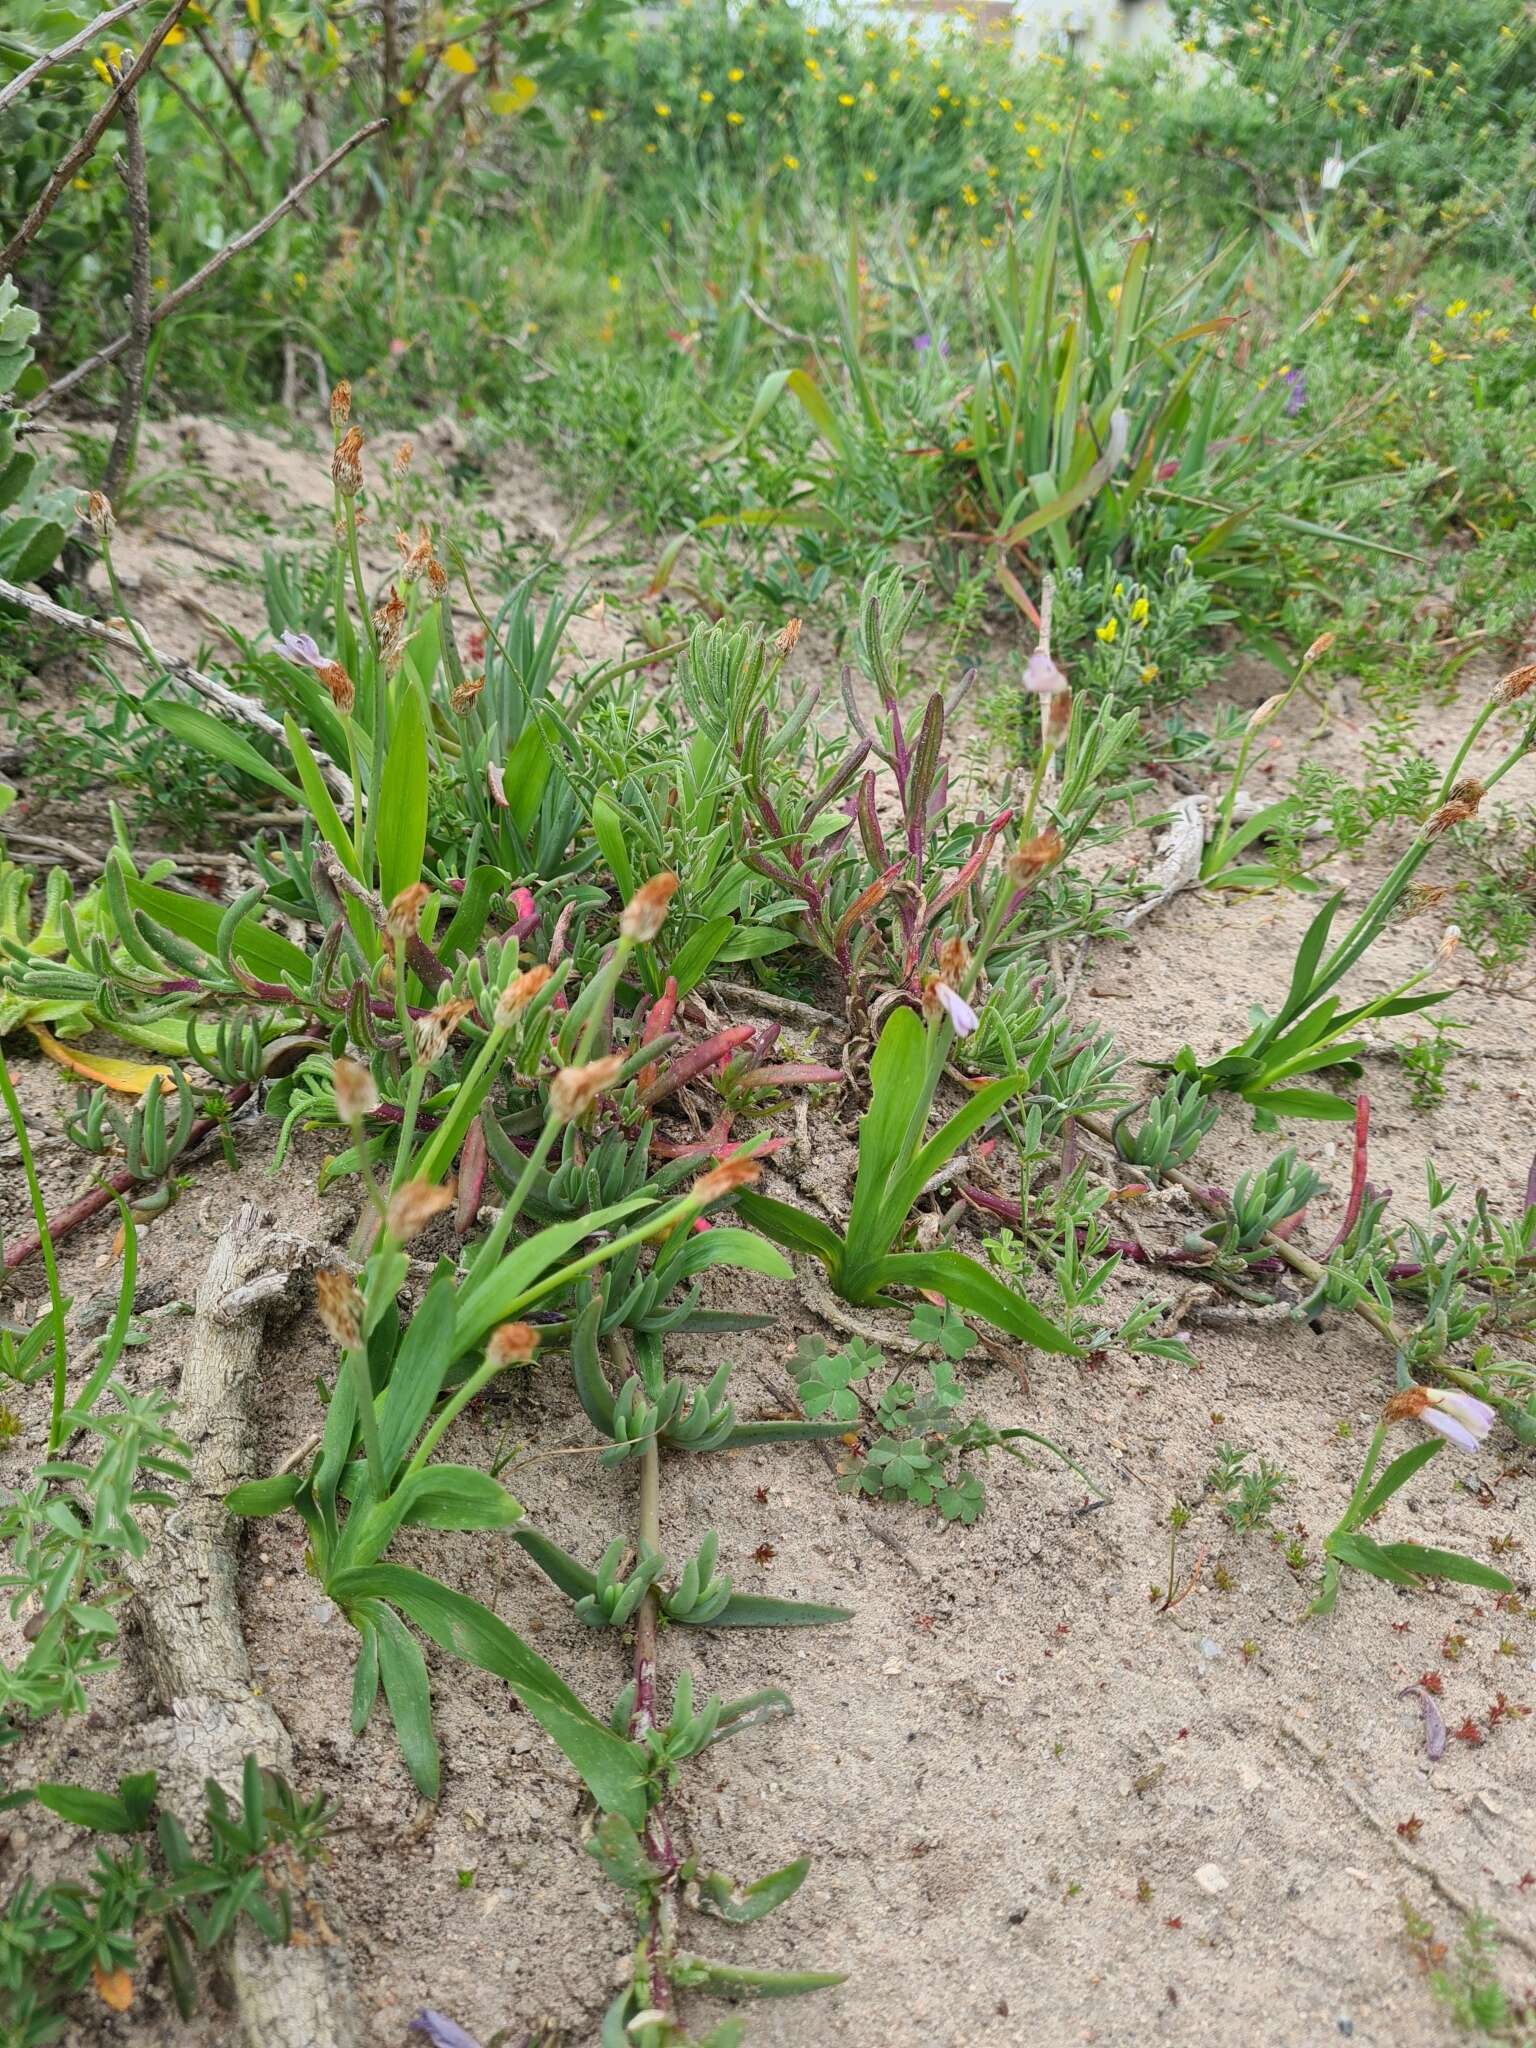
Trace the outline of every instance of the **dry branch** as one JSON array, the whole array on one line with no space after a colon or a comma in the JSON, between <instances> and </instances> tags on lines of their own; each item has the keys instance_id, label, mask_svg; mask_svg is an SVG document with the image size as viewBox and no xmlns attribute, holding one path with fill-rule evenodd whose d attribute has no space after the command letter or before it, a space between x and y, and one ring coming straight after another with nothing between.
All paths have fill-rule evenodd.
<instances>
[{"instance_id":1,"label":"dry branch","mask_svg":"<svg viewBox=\"0 0 1536 2048\"><path fill-rule=\"evenodd\" d=\"M42 54L0 91L0 113L44 73L82 51L101 34L144 4L144 0L124 0L121 4L105 12L65 42Z\"/></svg>"},{"instance_id":2,"label":"dry branch","mask_svg":"<svg viewBox=\"0 0 1536 2048\"><path fill-rule=\"evenodd\" d=\"M73 148L65 154L30 212L0 254L0 276L12 270L82 166L93 155L103 133L155 59L167 35L176 26L190 0L175 0L128 69L124 72ZM125 336L121 344L126 348L131 337Z\"/></svg>"},{"instance_id":3,"label":"dry branch","mask_svg":"<svg viewBox=\"0 0 1536 2048\"><path fill-rule=\"evenodd\" d=\"M283 725L256 702L195 668L190 662L149 648L154 664L189 687L226 716L251 726L287 747ZM40 618L118 649L144 663L145 651L129 634L103 622L54 603L51 599L0 578L0 601L16 604ZM320 767L335 795L349 806L353 793L346 777L330 762L322 757Z\"/></svg>"},{"instance_id":4,"label":"dry branch","mask_svg":"<svg viewBox=\"0 0 1536 2048\"><path fill-rule=\"evenodd\" d=\"M199 1289L179 1388L178 1428L192 1448L190 1497L152 1531L148 1551L130 1571L153 1692L170 1719L145 1731L147 1746L169 1751L165 1772L185 1801L210 1776L238 1796L245 1756L286 1773L292 1765L292 1740L271 1703L256 1692L238 1611L236 1525L223 1497L255 1469L258 1459L253 1402L267 1308L286 1289L292 1246L274 1238L254 1205L243 1203L220 1234ZM345 1956L317 1911L305 1945L273 1947L243 1920L230 1945L228 1966L247 2048L357 2048L361 2033Z\"/></svg>"},{"instance_id":5,"label":"dry branch","mask_svg":"<svg viewBox=\"0 0 1536 2048\"><path fill-rule=\"evenodd\" d=\"M245 251L300 202L304 195L360 144L380 132L386 123L379 117L358 130L296 184L263 218L234 238L190 278L167 293L153 309L152 327L169 317L234 257ZM132 335L124 334L48 386L28 406L34 415L81 383L88 376L113 361L130 346Z\"/></svg>"}]
</instances>

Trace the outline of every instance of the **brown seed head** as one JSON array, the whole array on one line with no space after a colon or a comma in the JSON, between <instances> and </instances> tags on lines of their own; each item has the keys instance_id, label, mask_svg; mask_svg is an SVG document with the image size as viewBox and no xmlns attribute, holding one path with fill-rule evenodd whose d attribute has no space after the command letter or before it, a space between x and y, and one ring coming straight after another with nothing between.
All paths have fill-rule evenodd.
<instances>
[{"instance_id":1,"label":"brown seed head","mask_svg":"<svg viewBox=\"0 0 1536 2048\"><path fill-rule=\"evenodd\" d=\"M664 872L651 878L638 888L621 915L620 932L622 936L642 943L654 940L662 928L670 902L678 887L678 877L673 872Z\"/></svg>"},{"instance_id":2,"label":"brown seed head","mask_svg":"<svg viewBox=\"0 0 1536 2048\"><path fill-rule=\"evenodd\" d=\"M1396 1392L1387 1402L1383 1411L1384 1418L1388 1423L1416 1419L1424 1414L1432 1404L1427 1390L1418 1385Z\"/></svg>"},{"instance_id":3,"label":"brown seed head","mask_svg":"<svg viewBox=\"0 0 1536 2048\"><path fill-rule=\"evenodd\" d=\"M795 648L802 631L802 621L797 617L792 617L774 637L772 645L776 653L781 657L786 657Z\"/></svg>"},{"instance_id":4,"label":"brown seed head","mask_svg":"<svg viewBox=\"0 0 1536 2048\"><path fill-rule=\"evenodd\" d=\"M396 549L402 560L402 581L408 584L415 582L424 574L432 557L432 541L429 529L423 524L415 540L402 529L397 529L394 537Z\"/></svg>"},{"instance_id":5,"label":"brown seed head","mask_svg":"<svg viewBox=\"0 0 1536 2048\"><path fill-rule=\"evenodd\" d=\"M1279 693L1266 698L1250 715L1247 721L1248 731L1256 731L1271 721L1278 712L1285 701L1285 693Z\"/></svg>"},{"instance_id":6,"label":"brown seed head","mask_svg":"<svg viewBox=\"0 0 1536 2048\"><path fill-rule=\"evenodd\" d=\"M1437 906L1446 900L1451 892L1445 885L1417 884L1407 892L1399 917L1406 920Z\"/></svg>"},{"instance_id":7,"label":"brown seed head","mask_svg":"<svg viewBox=\"0 0 1536 2048\"><path fill-rule=\"evenodd\" d=\"M553 970L547 963L538 963L516 976L498 995L494 1010L494 1021L498 1027L505 1028L518 1018L551 978Z\"/></svg>"},{"instance_id":8,"label":"brown seed head","mask_svg":"<svg viewBox=\"0 0 1536 2048\"><path fill-rule=\"evenodd\" d=\"M957 985L968 969L971 958L970 949L962 938L952 937L944 942L939 951L940 978L952 985Z\"/></svg>"},{"instance_id":9,"label":"brown seed head","mask_svg":"<svg viewBox=\"0 0 1536 2048\"><path fill-rule=\"evenodd\" d=\"M351 1276L341 1268L321 1268L315 1275L315 1299L317 1312L323 1325L335 1343L344 1350L355 1349L362 1341L363 1300Z\"/></svg>"},{"instance_id":10,"label":"brown seed head","mask_svg":"<svg viewBox=\"0 0 1536 2048\"><path fill-rule=\"evenodd\" d=\"M446 571L440 561L434 555L426 564L425 577L429 589L434 596L440 598L446 593L449 585L449 579Z\"/></svg>"},{"instance_id":11,"label":"brown seed head","mask_svg":"<svg viewBox=\"0 0 1536 2048\"><path fill-rule=\"evenodd\" d=\"M485 679L483 673L467 677L458 684L451 694L450 703L455 714L462 716L467 712L484 689Z\"/></svg>"},{"instance_id":12,"label":"brown seed head","mask_svg":"<svg viewBox=\"0 0 1536 2048\"><path fill-rule=\"evenodd\" d=\"M761 1176L761 1166L756 1158L732 1158L704 1173L693 1184L689 1194L703 1206L709 1206L758 1181Z\"/></svg>"},{"instance_id":13,"label":"brown seed head","mask_svg":"<svg viewBox=\"0 0 1536 2048\"><path fill-rule=\"evenodd\" d=\"M431 1219L450 1206L455 1198L452 1186L437 1186L420 1179L404 1183L390 1196L386 1214L386 1227L389 1234L397 1243L404 1244L415 1238Z\"/></svg>"},{"instance_id":14,"label":"brown seed head","mask_svg":"<svg viewBox=\"0 0 1536 2048\"><path fill-rule=\"evenodd\" d=\"M549 1106L551 1115L562 1123L569 1123L584 1115L600 1093L616 1080L624 1064L623 1056L615 1054L594 1059L582 1066L561 1068L550 1085Z\"/></svg>"},{"instance_id":15,"label":"brown seed head","mask_svg":"<svg viewBox=\"0 0 1536 2048\"><path fill-rule=\"evenodd\" d=\"M98 538L109 538L115 527L115 518L111 504L105 494L97 490L87 492L79 515Z\"/></svg>"},{"instance_id":16,"label":"brown seed head","mask_svg":"<svg viewBox=\"0 0 1536 2048\"><path fill-rule=\"evenodd\" d=\"M413 457L413 444L408 440L400 444L395 453L392 466L396 480L403 480L410 469Z\"/></svg>"},{"instance_id":17,"label":"brown seed head","mask_svg":"<svg viewBox=\"0 0 1536 2048\"><path fill-rule=\"evenodd\" d=\"M418 1061L428 1066L441 1056L463 1018L474 1011L474 1002L466 999L443 1003L415 1022L415 1038Z\"/></svg>"},{"instance_id":18,"label":"brown seed head","mask_svg":"<svg viewBox=\"0 0 1536 2048\"><path fill-rule=\"evenodd\" d=\"M938 993L941 978L933 973L923 976L921 1000L922 1013L926 1021L930 1023L936 1022L943 1013L943 1007Z\"/></svg>"},{"instance_id":19,"label":"brown seed head","mask_svg":"<svg viewBox=\"0 0 1536 2048\"><path fill-rule=\"evenodd\" d=\"M374 611L373 618L379 641L380 658L391 669L398 663L401 654L407 613L407 607L397 587L392 587L389 597Z\"/></svg>"},{"instance_id":20,"label":"brown seed head","mask_svg":"<svg viewBox=\"0 0 1536 2048\"><path fill-rule=\"evenodd\" d=\"M338 1058L333 1063L333 1092L338 1112L346 1123L355 1124L379 1107L379 1094L370 1071L359 1063L345 1058Z\"/></svg>"},{"instance_id":21,"label":"brown seed head","mask_svg":"<svg viewBox=\"0 0 1536 2048\"><path fill-rule=\"evenodd\" d=\"M538 1349L539 1333L535 1326L521 1322L507 1322L494 1329L487 1344L487 1360L498 1368L531 1363Z\"/></svg>"},{"instance_id":22,"label":"brown seed head","mask_svg":"<svg viewBox=\"0 0 1536 2048\"><path fill-rule=\"evenodd\" d=\"M1424 829L1425 839L1434 839L1456 826L1466 822L1476 816L1484 792L1482 784L1474 778L1467 778L1454 785L1447 800L1431 816Z\"/></svg>"},{"instance_id":23,"label":"brown seed head","mask_svg":"<svg viewBox=\"0 0 1536 2048\"><path fill-rule=\"evenodd\" d=\"M384 924L385 935L393 941L403 943L416 934L421 912L432 892L430 886L422 882L417 882L398 892L389 905Z\"/></svg>"},{"instance_id":24,"label":"brown seed head","mask_svg":"<svg viewBox=\"0 0 1536 2048\"><path fill-rule=\"evenodd\" d=\"M1526 664L1513 670L1504 677L1496 687L1494 695L1496 702L1507 705L1518 701L1527 695L1536 685L1536 664Z\"/></svg>"},{"instance_id":25,"label":"brown seed head","mask_svg":"<svg viewBox=\"0 0 1536 2048\"><path fill-rule=\"evenodd\" d=\"M1334 643L1336 635L1330 631L1319 636L1310 644L1303 657L1303 665L1310 665L1321 659Z\"/></svg>"},{"instance_id":26,"label":"brown seed head","mask_svg":"<svg viewBox=\"0 0 1536 2048\"><path fill-rule=\"evenodd\" d=\"M330 399L330 417L333 428L345 427L350 418L352 396L350 382L343 378L333 388Z\"/></svg>"},{"instance_id":27,"label":"brown seed head","mask_svg":"<svg viewBox=\"0 0 1536 2048\"><path fill-rule=\"evenodd\" d=\"M1023 842L1007 859L1008 877L1018 886L1028 886L1044 871L1059 862L1063 855L1064 845L1058 833L1051 827Z\"/></svg>"},{"instance_id":28,"label":"brown seed head","mask_svg":"<svg viewBox=\"0 0 1536 2048\"><path fill-rule=\"evenodd\" d=\"M351 713L355 703L355 684L343 665L334 659L322 664L316 671L318 678L331 695L336 709L345 716Z\"/></svg>"},{"instance_id":29,"label":"brown seed head","mask_svg":"<svg viewBox=\"0 0 1536 2048\"><path fill-rule=\"evenodd\" d=\"M362 487L363 479L361 456L364 440L361 430L355 427L348 427L334 453L331 472L334 484L344 497L355 497Z\"/></svg>"}]
</instances>

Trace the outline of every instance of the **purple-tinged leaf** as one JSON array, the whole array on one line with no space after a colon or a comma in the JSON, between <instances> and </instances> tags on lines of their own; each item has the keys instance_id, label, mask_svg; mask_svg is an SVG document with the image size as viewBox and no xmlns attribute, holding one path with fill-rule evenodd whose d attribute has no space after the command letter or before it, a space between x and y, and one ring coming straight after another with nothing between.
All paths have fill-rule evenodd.
<instances>
[{"instance_id":1,"label":"purple-tinged leaf","mask_svg":"<svg viewBox=\"0 0 1536 2048\"><path fill-rule=\"evenodd\" d=\"M1426 1688L1420 1685L1413 1685L1402 1690L1398 1696L1403 1699L1416 1698L1420 1703L1424 1724L1426 1755L1431 1762L1440 1760L1446 1750L1447 1734L1443 1720L1432 1696Z\"/></svg>"},{"instance_id":2,"label":"purple-tinged leaf","mask_svg":"<svg viewBox=\"0 0 1536 2048\"><path fill-rule=\"evenodd\" d=\"M479 2048L479 2044L468 2032L452 2020L434 2010L423 2008L410 2023L407 2032L424 2035L433 2048Z\"/></svg>"}]
</instances>

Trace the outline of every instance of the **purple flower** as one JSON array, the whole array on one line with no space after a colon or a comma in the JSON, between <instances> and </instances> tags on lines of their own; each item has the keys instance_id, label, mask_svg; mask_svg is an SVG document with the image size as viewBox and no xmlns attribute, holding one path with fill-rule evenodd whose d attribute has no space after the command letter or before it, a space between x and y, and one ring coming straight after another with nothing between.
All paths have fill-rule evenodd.
<instances>
[{"instance_id":1,"label":"purple flower","mask_svg":"<svg viewBox=\"0 0 1536 2048\"><path fill-rule=\"evenodd\" d=\"M473 2037L451 2019L431 2009L422 2009L410 2023L407 2032L425 2035L434 2048L480 2048Z\"/></svg>"},{"instance_id":2,"label":"purple flower","mask_svg":"<svg viewBox=\"0 0 1536 2048\"><path fill-rule=\"evenodd\" d=\"M1054 694L1067 688L1067 680L1047 652L1038 646L1026 664L1023 677L1023 688L1027 691L1043 694Z\"/></svg>"},{"instance_id":3,"label":"purple flower","mask_svg":"<svg viewBox=\"0 0 1536 2048\"><path fill-rule=\"evenodd\" d=\"M1495 1419L1495 1410L1477 1397L1457 1389L1444 1390L1426 1389L1430 1402L1420 1418L1422 1423L1465 1452L1475 1452L1486 1437Z\"/></svg>"},{"instance_id":4,"label":"purple flower","mask_svg":"<svg viewBox=\"0 0 1536 2048\"><path fill-rule=\"evenodd\" d=\"M913 337L912 344L915 352L923 355L936 345L939 357L947 359L950 353L947 341L940 337L935 345L933 335L925 331Z\"/></svg>"},{"instance_id":5,"label":"purple flower","mask_svg":"<svg viewBox=\"0 0 1536 2048\"><path fill-rule=\"evenodd\" d=\"M280 635L277 643L280 651L291 661L317 670L328 665L328 658L323 656L315 640L309 635L287 630Z\"/></svg>"},{"instance_id":6,"label":"purple flower","mask_svg":"<svg viewBox=\"0 0 1536 2048\"><path fill-rule=\"evenodd\" d=\"M945 982L937 981L934 986L934 994L958 1035L962 1037L968 1036L978 1028L978 1015L965 1000Z\"/></svg>"},{"instance_id":7,"label":"purple flower","mask_svg":"<svg viewBox=\"0 0 1536 2048\"><path fill-rule=\"evenodd\" d=\"M1307 384L1304 370L1294 369L1283 372L1282 381L1289 387L1283 410L1286 418L1295 418L1304 410L1307 400Z\"/></svg>"}]
</instances>

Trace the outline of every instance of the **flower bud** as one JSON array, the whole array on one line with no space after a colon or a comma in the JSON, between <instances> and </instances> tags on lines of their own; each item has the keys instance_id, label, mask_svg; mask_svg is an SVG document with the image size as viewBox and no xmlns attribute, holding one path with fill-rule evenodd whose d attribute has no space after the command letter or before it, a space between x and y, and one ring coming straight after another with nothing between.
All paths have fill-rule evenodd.
<instances>
[{"instance_id":1,"label":"flower bud","mask_svg":"<svg viewBox=\"0 0 1536 2048\"><path fill-rule=\"evenodd\" d=\"M1285 702L1286 694L1282 692L1271 696L1264 700L1250 715L1247 722L1247 728L1250 732L1258 730L1272 720Z\"/></svg>"},{"instance_id":2,"label":"flower bud","mask_svg":"<svg viewBox=\"0 0 1536 2048\"><path fill-rule=\"evenodd\" d=\"M1317 637L1308 647L1303 658L1303 665L1310 665L1320 659L1333 646L1336 635L1330 630Z\"/></svg>"},{"instance_id":3,"label":"flower bud","mask_svg":"<svg viewBox=\"0 0 1536 2048\"><path fill-rule=\"evenodd\" d=\"M644 943L654 940L662 928L671 899L678 887L678 877L672 872L662 872L641 885L624 909L620 921L621 936Z\"/></svg>"},{"instance_id":4,"label":"flower bud","mask_svg":"<svg viewBox=\"0 0 1536 2048\"><path fill-rule=\"evenodd\" d=\"M431 1219L450 1206L455 1198L451 1186L435 1186L427 1181L418 1179L404 1183L390 1196L386 1213L386 1231L397 1243L404 1244L415 1238Z\"/></svg>"},{"instance_id":5,"label":"flower bud","mask_svg":"<svg viewBox=\"0 0 1536 2048\"><path fill-rule=\"evenodd\" d=\"M315 1299L317 1312L323 1325L335 1343L343 1350L356 1349L363 1340L363 1300L350 1274L339 1268L321 1268L315 1275Z\"/></svg>"},{"instance_id":6,"label":"flower bud","mask_svg":"<svg viewBox=\"0 0 1536 2048\"><path fill-rule=\"evenodd\" d=\"M551 1115L561 1123L569 1123L584 1115L600 1093L616 1080L624 1064L623 1057L615 1054L598 1058L578 1067L564 1067L556 1074L550 1086L549 1107Z\"/></svg>"},{"instance_id":7,"label":"flower bud","mask_svg":"<svg viewBox=\"0 0 1536 2048\"><path fill-rule=\"evenodd\" d=\"M1536 684L1536 664L1525 664L1513 670L1501 679L1495 690L1495 701L1505 705L1520 701Z\"/></svg>"},{"instance_id":8,"label":"flower bud","mask_svg":"<svg viewBox=\"0 0 1536 2048\"><path fill-rule=\"evenodd\" d=\"M350 382L343 378L333 388L330 398L330 417L333 428L345 427L350 418L352 396Z\"/></svg>"},{"instance_id":9,"label":"flower bud","mask_svg":"<svg viewBox=\"0 0 1536 2048\"><path fill-rule=\"evenodd\" d=\"M775 652L781 657L787 657L797 644L802 632L802 621L797 617L791 617L774 637L772 644Z\"/></svg>"},{"instance_id":10,"label":"flower bud","mask_svg":"<svg viewBox=\"0 0 1536 2048\"><path fill-rule=\"evenodd\" d=\"M371 1071L351 1059L339 1058L333 1062L332 1082L337 1111L345 1122L353 1125L378 1108L380 1099Z\"/></svg>"}]
</instances>

